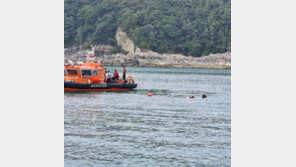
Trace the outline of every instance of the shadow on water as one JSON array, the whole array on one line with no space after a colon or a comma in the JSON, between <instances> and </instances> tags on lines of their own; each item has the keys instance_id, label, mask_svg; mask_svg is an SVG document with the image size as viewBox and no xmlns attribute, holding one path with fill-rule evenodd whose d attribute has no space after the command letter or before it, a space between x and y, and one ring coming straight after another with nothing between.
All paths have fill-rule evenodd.
<instances>
[{"instance_id":1,"label":"shadow on water","mask_svg":"<svg viewBox=\"0 0 296 167\"><path fill-rule=\"evenodd\" d=\"M65 95L73 95L78 94L82 95L95 94L100 94L113 93L124 94L136 91L134 90L127 90L123 91L73 91L69 92L65 91L64 94Z\"/></svg>"}]
</instances>

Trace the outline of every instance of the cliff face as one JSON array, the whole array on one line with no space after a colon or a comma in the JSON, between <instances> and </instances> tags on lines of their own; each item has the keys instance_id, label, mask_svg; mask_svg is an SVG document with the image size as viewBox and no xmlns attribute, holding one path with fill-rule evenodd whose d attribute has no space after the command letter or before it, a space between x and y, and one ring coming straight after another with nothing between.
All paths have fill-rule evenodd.
<instances>
[{"instance_id":1,"label":"cliff face","mask_svg":"<svg viewBox=\"0 0 296 167\"><path fill-rule=\"evenodd\" d=\"M117 41L117 45L120 46L122 46L123 49L129 52L128 55L129 56L133 56L137 54L140 54L141 52L140 48L136 47L132 40L130 40L125 32L123 32L119 27L116 33L116 37L115 37Z\"/></svg>"},{"instance_id":2,"label":"cliff face","mask_svg":"<svg viewBox=\"0 0 296 167\"><path fill-rule=\"evenodd\" d=\"M161 54L151 51L147 51L143 52L137 47L135 45L132 40L129 39L126 33L119 28L117 31L116 36L117 44L130 53L126 55L122 54L112 54L110 53L112 46L105 45L95 46L93 47L96 57L96 61L100 61L104 65L110 65L119 66L123 65L130 66L158 67L164 67L197 68L231 68L231 52L229 52L218 54L211 54L208 56L200 57L196 57L186 56L179 54ZM79 60L83 60L83 55L86 55L89 50L79 51L78 47L66 48L64 52L64 57L65 61L70 60L75 61Z\"/></svg>"}]
</instances>

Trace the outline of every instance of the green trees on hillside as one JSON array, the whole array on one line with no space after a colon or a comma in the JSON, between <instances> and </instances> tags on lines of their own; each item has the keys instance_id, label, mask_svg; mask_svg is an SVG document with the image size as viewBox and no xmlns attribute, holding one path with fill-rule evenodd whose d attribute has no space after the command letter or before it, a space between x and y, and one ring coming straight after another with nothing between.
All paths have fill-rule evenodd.
<instances>
[{"instance_id":1,"label":"green trees on hillside","mask_svg":"<svg viewBox=\"0 0 296 167\"><path fill-rule=\"evenodd\" d=\"M116 46L115 34L119 26L135 43L140 49L147 49L162 53L180 53L186 55L198 56L207 55L210 53L220 53L230 51L231 43L231 17L230 0L65 0L65 8L64 37L65 47L82 44L110 44Z\"/></svg>"}]
</instances>

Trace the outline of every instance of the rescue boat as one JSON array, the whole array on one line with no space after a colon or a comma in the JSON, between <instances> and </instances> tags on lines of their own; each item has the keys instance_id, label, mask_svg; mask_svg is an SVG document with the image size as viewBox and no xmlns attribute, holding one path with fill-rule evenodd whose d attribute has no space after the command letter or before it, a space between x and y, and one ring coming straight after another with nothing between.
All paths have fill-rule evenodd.
<instances>
[{"instance_id":1,"label":"rescue boat","mask_svg":"<svg viewBox=\"0 0 296 167\"><path fill-rule=\"evenodd\" d=\"M126 82L122 79L114 80L108 83L107 84L107 80L105 76L105 68L101 66L101 64L97 62L81 62L79 63L72 63L64 64L64 91L119 91L124 91L131 90L137 87L137 84L135 84L133 79L132 76L127 76Z\"/></svg>"}]
</instances>

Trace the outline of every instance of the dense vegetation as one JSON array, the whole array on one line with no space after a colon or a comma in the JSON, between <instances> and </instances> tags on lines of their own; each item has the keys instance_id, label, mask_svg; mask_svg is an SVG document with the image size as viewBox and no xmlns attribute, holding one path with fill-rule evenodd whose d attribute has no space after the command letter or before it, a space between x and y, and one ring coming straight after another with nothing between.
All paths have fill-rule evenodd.
<instances>
[{"instance_id":1,"label":"dense vegetation","mask_svg":"<svg viewBox=\"0 0 296 167\"><path fill-rule=\"evenodd\" d=\"M64 15L64 39L65 47L82 44L109 44L116 46L115 34L118 27L125 31L138 47L155 51L161 53L181 53L185 55L199 56L211 53L220 53L230 51L231 43L231 8L230 0L65 0Z\"/></svg>"},{"instance_id":2,"label":"dense vegetation","mask_svg":"<svg viewBox=\"0 0 296 167\"><path fill-rule=\"evenodd\" d=\"M123 49L122 46L115 46L117 47L113 47L110 52L112 53L110 54L114 54L121 53L125 55L127 55L129 52Z\"/></svg>"}]
</instances>

